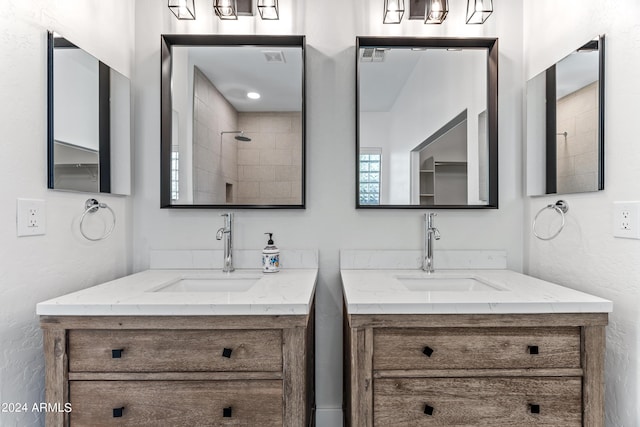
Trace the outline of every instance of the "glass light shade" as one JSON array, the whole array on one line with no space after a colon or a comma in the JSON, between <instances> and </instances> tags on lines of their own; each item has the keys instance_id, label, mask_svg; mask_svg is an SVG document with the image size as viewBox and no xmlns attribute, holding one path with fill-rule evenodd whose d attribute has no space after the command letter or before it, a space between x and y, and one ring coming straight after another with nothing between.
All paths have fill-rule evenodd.
<instances>
[{"instance_id":1,"label":"glass light shade","mask_svg":"<svg viewBox=\"0 0 640 427\"><path fill-rule=\"evenodd\" d=\"M399 24L401 21L405 11L404 4L404 0L384 0L384 11L383 24Z\"/></svg>"},{"instance_id":2,"label":"glass light shade","mask_svg":"<svg viewBox=\"0 0 640 427\"><path fill-rule=\"evenodd\" d=\"M441 24L445 20L449 10L448 5L448 0L427 0L425 12L425 24Z\"/></svg>"},{"instance_id":3,"label":"glass light shade","mask_svg":"<svg viewBox=\"0 0 640 427\"><path fill-rule=\"evenodd\" d=\"M278 4L278 0L257 0L257 7L260 15L263 20L278 20L279 18Z\"/></svg>"},{"instance_id":4,"label":"glass light shade","mask_svg":"<svg viewBox=\"0 0 640 427\"><path fill-rule=\"evenodd\" d=\"M195 9L194 0L168 0L168 6L178 20L195 20Z\"/></svg>"},{"instance_id":5,"label":"glass light shade","mask_svg":"<svg viewBox=\"0 0 640 427\"><path fill-rule=\"evenodd\" d=\"M214 10L216 15L222 20L238 20L237 5L236 0L214 0Z\"/></svg>"},{"instance_id":6,"label":"glass light shade","mask_svg":"<svg viewBox=\"0 0 640 427\"><path fill-rule=\"evenodd\" d=\"M466 24L483 24L493 11L492 0L467 0L467 5Z\"/></svg>"}]
</instances>

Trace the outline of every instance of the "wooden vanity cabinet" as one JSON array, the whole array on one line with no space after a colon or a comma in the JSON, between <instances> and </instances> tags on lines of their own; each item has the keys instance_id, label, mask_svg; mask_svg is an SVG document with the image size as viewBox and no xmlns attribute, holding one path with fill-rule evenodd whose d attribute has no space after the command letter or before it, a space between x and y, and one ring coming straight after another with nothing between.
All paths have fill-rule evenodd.
<instances>
[{"instance_id":1,"label":"wooden vanity cabinet","mask_svg":"<svg viewBox=\"0 0 640 427\"><path fill-rule=\"evenodd\" d=\"M137 426L294 426L305 427L314 425L314 308L308 315L262 316L41 316L44 339L46 370L46 400L51 403L71 404L71 412L50 412L46 414L46 426Z\"/></svg>"},{"instance_id":2,"label":"wooden vanity cabinet","mask_svg":"<svg viewBox=\"0 0 640 427\"><path fill-rule=\"evenodd\" d=\"M344 307L344 402L345 425L354 427L421 426L511 426L604 427L604 364L606 313L571 314L439 315L350 315Z\"/></svg>"}]
</instances>

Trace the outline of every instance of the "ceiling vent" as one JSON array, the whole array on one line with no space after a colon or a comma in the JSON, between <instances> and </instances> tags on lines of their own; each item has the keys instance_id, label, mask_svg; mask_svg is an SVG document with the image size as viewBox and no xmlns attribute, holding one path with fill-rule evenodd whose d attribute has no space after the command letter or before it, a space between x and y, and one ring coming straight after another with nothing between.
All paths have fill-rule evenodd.
<instances>
[{"instance_id":1,"label":"ceiling vent","mask_svg":"<svg viewBox=\"0 0 640 427\"><path fill-rule=\"evenodd\" d=\"M384 62L386 49L376 48L363 48L361 55L361 62Z\"/></svg>"},{"instance_id":2,"label":"ceiling vent","mask_svg":"<svg viewBox=\"0 0 640 427\"><path fill-rule=\"evenodd\" d=\"M272 50L274 51L261 51L264 55L267 62L268 63L286 63L286 61L284 55L282 51L278 51Z\"/></svg>"}]
</instances>

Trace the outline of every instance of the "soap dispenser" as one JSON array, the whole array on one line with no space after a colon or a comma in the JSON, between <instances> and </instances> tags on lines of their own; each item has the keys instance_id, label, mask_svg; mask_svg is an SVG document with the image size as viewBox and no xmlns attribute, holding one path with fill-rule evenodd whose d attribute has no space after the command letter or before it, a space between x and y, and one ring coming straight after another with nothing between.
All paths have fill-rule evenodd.
<instances>
[{"instance_id":1,"label":"soap dispenser","mask_svg":"<svg viewBox=\"0 0 640 427\"><path fill-rule=\"evenodd\" d=\"M263 249L262 256L262 265L264 273L274 273L279 271L279 259L280 253L279 249L275 246L272 237L273 233L264 233L269 235L267 246Z\"/></svg>"}]
</instances>

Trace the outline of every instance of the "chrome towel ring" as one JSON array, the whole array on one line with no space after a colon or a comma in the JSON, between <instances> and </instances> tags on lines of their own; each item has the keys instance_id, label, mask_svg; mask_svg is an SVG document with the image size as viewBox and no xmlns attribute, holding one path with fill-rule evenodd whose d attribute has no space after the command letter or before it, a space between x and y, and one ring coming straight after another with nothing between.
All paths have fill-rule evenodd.
<instances>
[{"instance_id":1,"label":"chrome towel ring","mask_svg":"<svg viewBox=\"0 0 640 427\"><path fill-rule=\"evenodd\" d=\"M544 207L538 211L534 218L532 228L533 233L538 239L546 241L551 240L558 236L563 229L565 225L565 215L569 209L567 202L563 200L559 200L554 204L550 204ZM538 234L536 230L536 225L539 215L547 209L551 209L557 212L561 217L562 222L560 226L557 231L550 236L546 237L543 237Z\"/></svg>"},{"instance_id":2,"label":"chrome towel ring","mask_svg":"<svg viewBox=\"0 0 640 427\"><path fill-rule=\"evenodd\" d=\"M105 203L99 203L96 199L90 198L85 203L85 210L81 216L79 225L80 231L83 237L90 241L98 241L103 240L110 236L113 231L115 227L116 221L116 216L113 210ZM87 214L93 214L97 212L102 208L106 209L111 212L112 219L112 223L108 230L100 237L94 238L87 235L84 230L84 221Z\"/></svg>"}]
</instances>

